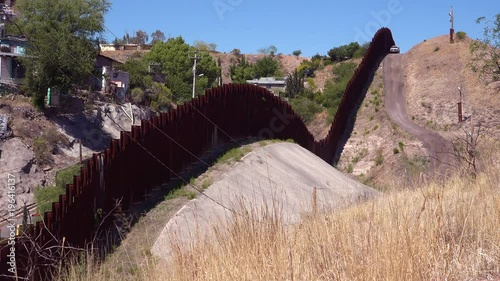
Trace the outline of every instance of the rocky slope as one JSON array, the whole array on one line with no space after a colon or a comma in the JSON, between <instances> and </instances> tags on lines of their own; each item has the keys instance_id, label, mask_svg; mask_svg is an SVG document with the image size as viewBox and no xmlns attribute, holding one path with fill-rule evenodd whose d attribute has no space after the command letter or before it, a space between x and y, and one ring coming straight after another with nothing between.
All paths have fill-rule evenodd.
<instances>
[{"instance_id":1,"label":"rocky slope","mask_svg":"<svg viewBox=\"0 0 500 281\"><path fill-rule=\"evenodd\" d=\"M28 204L33 202L33 192L35 188L54 185L55 172L79 161L80 152L78 141L82 141L82 154L84 158L107 148L112 138L119 138L119 133L122 129L129 130L132 123L130 109L134 112L135 124L140 124L140 120L150 118L150 112L135 106L127 107L105 103L98 103L94 108L78 113L65 112L55 115L43 115L35 110L28 99L14 95L0 96L0 114L7 116L9 120L9 127L12 131L12 136L0 140L0 178L4 179L0 184L0 215L4 215L7 211L6 205L7 183L7 178L15 178L17 208L21 208L24 202ZM50 145L39 150L40 140ZM42 153L43 157L38 157Z\"/></svg>"}]
</instances>

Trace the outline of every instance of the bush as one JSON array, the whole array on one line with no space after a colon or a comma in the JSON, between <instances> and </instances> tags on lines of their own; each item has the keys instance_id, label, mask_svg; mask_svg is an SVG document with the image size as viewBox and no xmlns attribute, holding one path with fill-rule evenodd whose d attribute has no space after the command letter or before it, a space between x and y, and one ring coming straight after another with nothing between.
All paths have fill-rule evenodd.
<instances>
[{"instance_id":1,"label":"bush","mask_svg":"<svg viewBox=\"0 0 500 281\"><path fill-rule=\"evenodd\" d=\"M328 112L329 114L328 119L329 123L334 117L336 113L342 99L348 83L352 77L354 73L357 66L355 63L341 63L336 66L333 70L335 77L333 81L329 81L326 85L322 95L318 95L318 100L324 107L328 108Z\"/></svg>"},{"instance_id":2,"label":"bush","mask_svg":"<svg viewBox=\"0 0 500 281\"><path fill-rule=\"evenodd\" d=\"M45 133L45 138L50 146L51 146L53 150L58 144L60 145L67 146L70 144L69 139L63 134L59 132L54 128L56 127L49 127L47 131Z\"/></svg>"},{"instance_id":3,"label":"bush","mask_svg":"<svg viewBox=\"0 0 500 281\"><path fill-rule=\"evenodd\" d=\"M159 111L166 109L167 109L172 100L172 95L173 97L171 90L166 86L160 83L153 83L153 85L151 91L151 102L150 107L152 110Z\"/></svg>"},{"instance_id":4,"label":"bush","mask_svg":"<svg viewBox=\"0 0 500 281\"><path fill-rule=\"evenodd\" d=\"M361 46L356 42L351 42L350 44L344 45L330 49L328 52L328 55L332 61L343 61L352 58L354 54Z\"/></svg>"},{"instance_id":5,"label":"bush","mask_svg":"<svg viewBox=\"0 0 500 281\"><path fill-rule=\"evenodd\" d=\"M353 165L351 164L349 164L346 169L346 173L350 173L349 174L353 172Z\"/></svg>"},{"instance_id":6,"label":"bush","mask_svg":"<svg viewBox=\"0 0 500 281\"><path fill-rule=\"evenodd\" d=\"M456 34L457 39L462 40L464 40L466 37L466 32L460 31L459 30Z\"/></svg>"},{"instance_id":7,"label":"bush","mask_svg":"<svg viewBox=\"0 0 500 281\"><path fill-rule=\"evenodd\" d=\"M307 60L303 60L299 66L298 65L297 69L298 72L301 77L307 76L305 77L314 77L315 75L315 71L319 69L322 63L322 59L313 57L312 61Z\"/></svg>"},{"instance_id":8,"label":"bush","mask_svg":"<svg viewBox=\"0 0 500 281\"><path fill-rule=\"evenodd\" d=\"M384 160L384 158L382 154L382 149L378 149L376 152L375 162L376 166L378 166L382 164Z\"/></svg>"},{"instance_id":9,"label":"bush","mask_svg":"<svg viewBox=\"0 0 500 281\"><path fill-rule=\"evenodd\" d=\"M405 146L403 142L399 141L398 144L399 147L402 152L404 150L404 146Z\"/></svg>"},{"instance_id":10,"label":"bush","mask_svg":"<svg viewBox=\"0 0 500 281\"><path fill-rule=\"evenodd\" d=\"M138 58L135 52L130 59L129 59L123 64L117 67L118 70L124 71L128 73L130 78L130 89L138 88L142 88L144 89L150 87L153 81L152 77L149 73L149 65L145 61ZM159 70L157 69L153 69L153 72Z\"/></svg>"},{"instance_id":11,"label":"bush","mask_svg":"<svg viewBox=\"0 0 500 281\"><path fill-rule=\"evenodd\" d=\"M400 152L398 148L393 148L393 154L398 154Z\"/></svg>"},{"instance_id":12,"label":"bush","mask_svg":"<svg viewBox=\"0 0 500 281\"><path fill-rule=\"evenodd\" d=\"M435 47L434 52L436 52L440 50L440 48L439 47Z\"/></svg>"},{"instance_id":13,"label":"bush","mask_svg":"<svg viewBox=\"0 0 500 281\"><path fill-rule=\"evenodd\" d=\"M371 43L364 43L359 49L354 52L353 57L354 58L360 58L364 57L365 54L370 44Z\"/></svg>"},{"instance_id":14,"label":"bush","mask_svg":"<svg viewBox=\"0 0 500 281\"><path fill-rule=\"evenodd\" d=\"M335 82L338 82L342 80L346 80L349 81L352 77L354 73L356 70L357 66L355 63L351 62L347 62L345 63L341 63L332 69L332 71L335 76Z\"/></svg>"},{"instance_id":15,"label":"bush","mask_svg":"<svg viewBox=\"0 0 500 281\"><path fill-rule=\"evenodd\" d=\"M256 61L254 67L254 75L259 78L262 77L275 77L280 76L280 62L276 59L271 56L266 56Z\"/></svg>"},{"instance_id":16,"label":"bush","mask_svg":"<svg viewBox=\"0 0 500 281\"><path fill-rule=\"evenodd\" d=\"M133 102L139 104L144 102L144 98L145 96L144 91L140 88L133 88L131 91L131 97Z\"/></svg>"},{"instance_id":17,"label":"bush","mask_svg":"<svg viewBox=\"0 0 500 281\"><path fill-rule=\"evenodd\" d=\"M38 138L34 140L33 146L34 152L37 163L39 166L43 166L50 165L52 162L52 155L53 147L43 138Z\"/></svg>"},{"instance_id":18,"label":"bush","mask_svg":"<svg viewBox=\"0 0 500 281\"><path fill-rule=\"evenodd\" d=\"M323 107L319 104L312 100L308 99L304 97L297 97L299 98L290 99L289 102L291 104L292 108L298 115L302 117L302 118L306 124L310 122L314 119L315 115L323 110Z\"/></svg>"}]
</instances>

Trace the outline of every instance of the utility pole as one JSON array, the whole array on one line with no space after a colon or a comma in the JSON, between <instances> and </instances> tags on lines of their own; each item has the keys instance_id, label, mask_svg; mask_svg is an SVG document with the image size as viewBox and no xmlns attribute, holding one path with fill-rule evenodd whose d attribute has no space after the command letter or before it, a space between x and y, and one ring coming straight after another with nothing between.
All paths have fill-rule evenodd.
<instances>
[{"instance_id":1,"label":"utility pole","mask_svg":"<svg viewBox=\"0 0 500 281\"><path fill-rule=\"evenodd\" d=\"M450 44L453 43L454 43L454 15L453 6L451 6L450 14L449 12L451 26L450 31Z\"/></svg>"},{"instance_id":2,"label":"utility pole","mask_svg":"<svg viewBox=\"0 0 500 281\"><path fill-rule=\"evenodd\" d=\"M193 83L192 96L193 100L195 97L196 79L196 74L197 60L202 58L197 56L198 52L196 49L194 57L191 57L191 59L194 59L193 72Z\"/></svg>"},{"instance_id":3,"label":"utility pole","mask_svg":"<svg viewBox=\"0 0 500 281\"><path fill-rule=\"evenodd\" d=\"M462 109L462 92L460 87L458 87L460 100L459 99L458 106L458 118L460 124L463 120Z\"/></svg>"},{"instance_id":4,"label":"utility pole","mask_svg":"<svg viewBox=\"0 0 500 281\"><path fill-rule=\"evenodd\" d=\"M79 152L80 164L83 164L82 149L82 140L80 139L78 140L79 146Z\"/></svg>"}]
</instances>

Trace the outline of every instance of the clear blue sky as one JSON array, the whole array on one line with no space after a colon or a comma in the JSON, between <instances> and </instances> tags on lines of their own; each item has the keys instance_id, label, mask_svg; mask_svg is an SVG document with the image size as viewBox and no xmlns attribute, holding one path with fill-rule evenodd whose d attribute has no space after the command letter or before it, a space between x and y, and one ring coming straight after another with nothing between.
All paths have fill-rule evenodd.
<instances>
[{"instance_id":1,"label":"clear blue sky","mask_svg":"<svg viewBox=\"0 0 500 281\"><path fill-rule=\"evenodd\" d=\"M431 0L361 0L355 1L317 0L143 0L111 0L112 6L106 17L105 24L110 31L106 30L105 37L111 42L116 34L120 39L127 31L131 34L140 29L150 34L158 29L164 32L167 38L181 36L190 44L197 40L218 44L217 51L228 52L237 47L244 53L256 53L257 49L271 45L277 46L279 52L287 54L299 49L308 57L318 53L323 55L333 47L349 43L353 41L363 42L370 41L377 29L385 25L391 29L396 42L404 52L424 40L449 33L450 26L448 13L453 4L455 17L455 31L465 31L472 38L482 37L482 26L475 23L475 19L481 16L491 18L500 11L500 0L457 0L453 1Z\"/></svg>"}]
</instances>

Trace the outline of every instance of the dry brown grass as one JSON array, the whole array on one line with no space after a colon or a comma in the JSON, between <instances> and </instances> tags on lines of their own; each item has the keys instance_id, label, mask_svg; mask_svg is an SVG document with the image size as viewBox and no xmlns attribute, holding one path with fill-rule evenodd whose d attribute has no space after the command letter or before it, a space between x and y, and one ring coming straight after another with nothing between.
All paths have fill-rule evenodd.
<instances>
[{"instance_id":1,"label":"dry brown grass","mask_svg":"<svg viewBox=\"0 0 500 281\"><path fill-rule=\"evenodd\" d=\"M193 246L179 245L179 249L189 249L176 251L173 259L165 264L159 261L137 265L136 280L487 280L500 277L500 193L500 161L497 152L488 169L474 180L456 176L444 184L431 183L422 188L391 192L368 201L337 211L304 217L301 223L291 226L284 226L276 214L265 208L261 210L248 210L247 215L234 217L232 222L227 225L227 229L215 229L213 236L208 235ZM117 280L104 268L97 269L90 267L78 266L73 268L68 280ZM258 220L263 214L268 214L263 222Z\"/></svg>"},{"instance_id":2,"label":"dry brown grass","mask_svg":"<svg viewBox=\"0 0 500 281\"><path fill-rule=\"evenodd\" d=\"M458 178L453 179L445 186L432 184L423 189L392 193L369 202L307 220L289 230L272 218L263 223L256 223L251 220L236 219L231 226L230 235L203 242L188 252L178 252L172 264L162 268L156 276L168 276L174 280L463 280L471 278L497 276L500 272L500 234L498 230L500 223L500 198L497 184L499 179L498 173L482 176L474 183Z\"/></svg>"}]
</instances>

